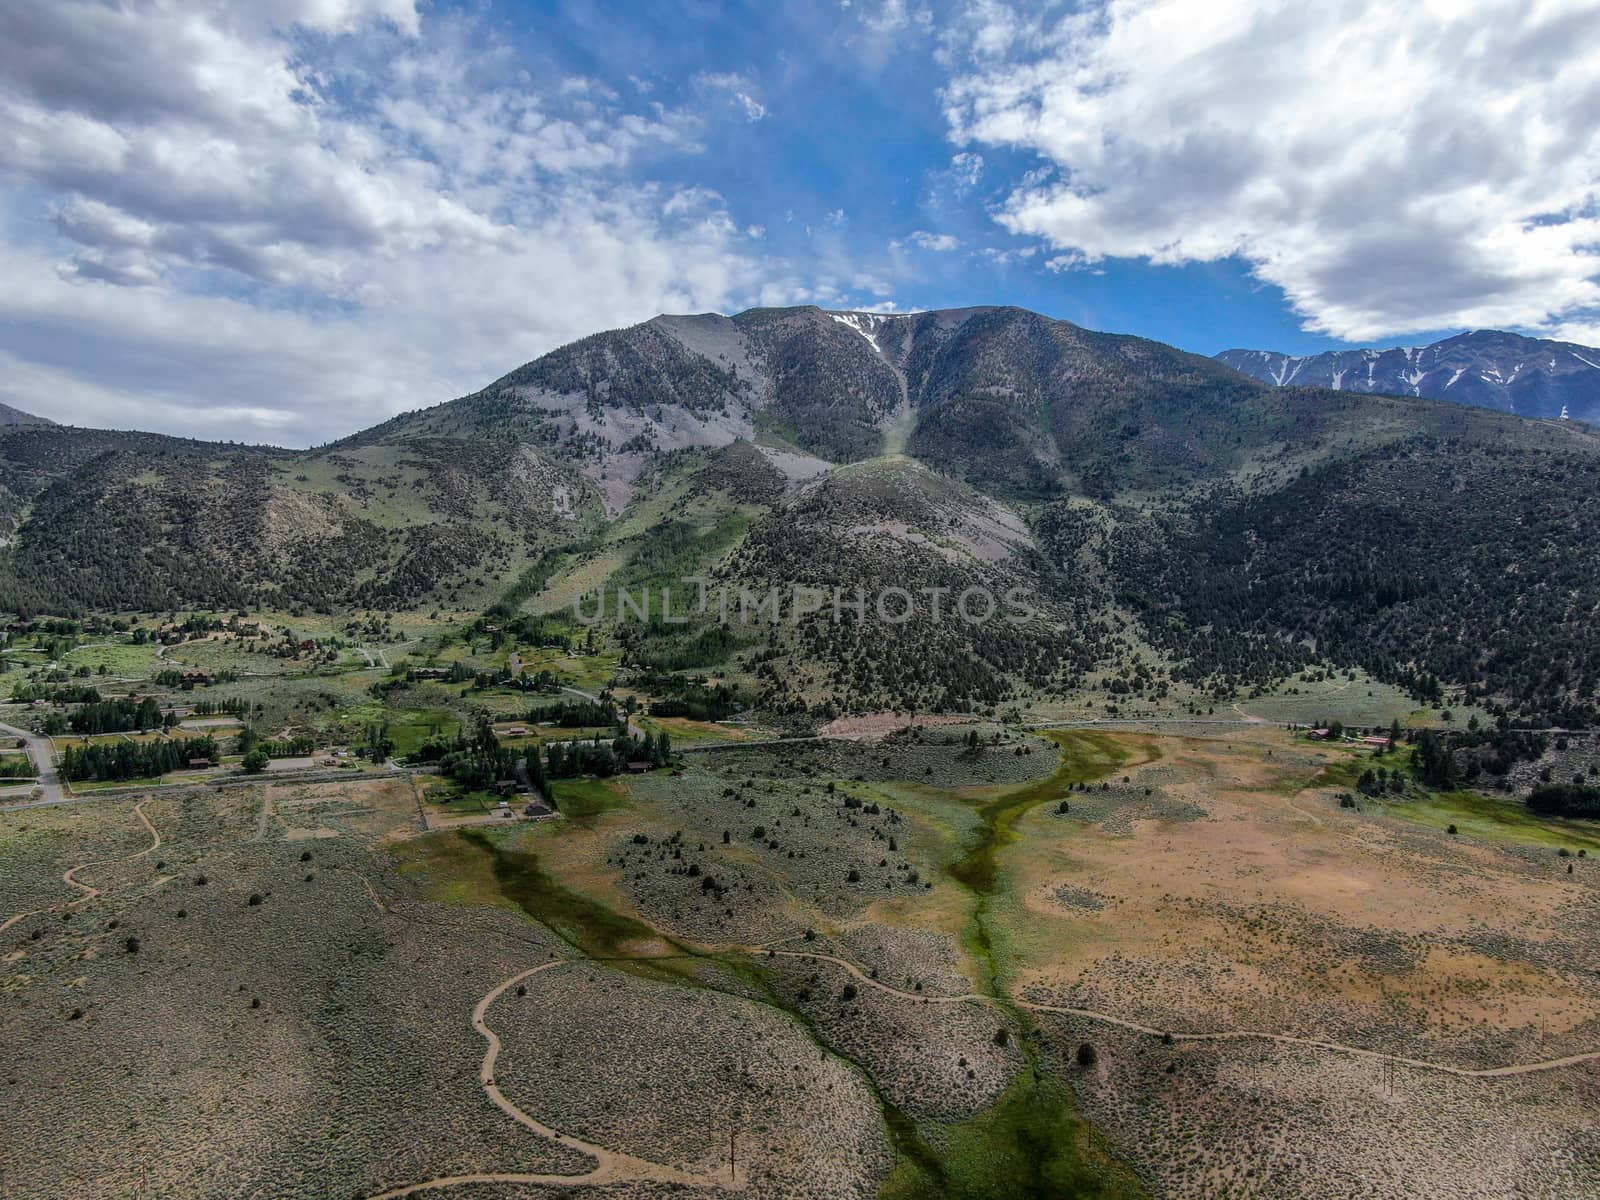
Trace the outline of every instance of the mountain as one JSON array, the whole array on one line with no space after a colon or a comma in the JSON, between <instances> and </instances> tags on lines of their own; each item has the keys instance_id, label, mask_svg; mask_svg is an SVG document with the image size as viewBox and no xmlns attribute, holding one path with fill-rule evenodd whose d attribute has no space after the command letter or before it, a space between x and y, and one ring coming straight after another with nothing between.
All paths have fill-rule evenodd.
<instances>
[{"instance_id":1,"label":"mountain","mask_svg":"<svg viewBox=\"0 0 1600 1200\"><path fill-rule=\"evenodd\" d=\"M574 464L602 486L610 511L621 512L641 471L662 452L721 446L740 438L758 443L790 473L814 474L825 466L901 452L1023 501L1078 492L1106 497L1128 490L1186 486L1192 479L1321 453L1332 439L1370 444L1424 429L1447 430L1461 419L1452 409L1342 398L1336 404L1308 389L1278 394L1207 358L1137 337L1099 333L1015 307L979 307L899 315L829 312L810 306L719 315L662 316L634 327L593 335L515 370L470 396L393 419L347 440L349 446L426 437L516 439Z\"/></svg>"},{"instance_id":2,"label":"mountain","mask_svg":"<svg viewBox=\"0 0 1600 1200\"><path fill-rule=\"evenodd\" d=\"M55 424L45 418L39 417L4 404L0 404L0 426L27 425L50 425Z\"/></svg>"},{"instance_id":3,"label":"mountain","mask_svg":"<svg viewBox=\"0 0 1600 1200\"><path fill-rule=\"evenodd\" d=\"M0 610L28 615L197 609L523 611L567 622L572 603L601 589L668 587L693 574L751 593L901 588L916 595L1021 589L1037 601L1019 622L725 622L712 614L607 628L623 660L637 671L714 673L768 712L810 721L849 711L996 709L1078 694L1112 705L1154 696L1229 697L1308 668L1359 666L1426 699L1468 685L1516 716L1600 719L1600 535L1583 519L1600 478L1600 437L1592 429L1422 398L1259 382L1219 362L1136 337L1098 333L1014 307L981 307L890 315L797 308L658 318L563 346L463 398L400 416L329 447L298 452L50 426L0 428Z\"/></svg>"},{"instance_id":4,"label":"mountain","mask_svg":"<svg viewBox=\"0 0 1600 1200\"><path fill-rule=\"evenodd\" d=\"M517 443L422 439L396 444L302 452L226 446L141 433L21 426L0 431L0 520L10 533L0 563L0 610L26 614L268 606L405 608L452 601L464 591L476 602L538 558L551 544L585 535L601 518L595 486L570 467Z\"/></svg>"},{"instance_id":5,"label":"mountain","mask_svg":"<svg viewBox=\"0 0 1600 1200\"><path fill-rule=\"evenodd\" d=\"M1473 331L1420 347L1334 351L1308 356L1291 356L1272 351L1228 350L1216 356L1219 361L1253 378L1279 386L1303 386L1448 400L1536 418L1557 419L1565 408L1571 418L1600 422L1600 350L1575 344L1530 338L1501 331Z\"/></svg>"}]
</instances>

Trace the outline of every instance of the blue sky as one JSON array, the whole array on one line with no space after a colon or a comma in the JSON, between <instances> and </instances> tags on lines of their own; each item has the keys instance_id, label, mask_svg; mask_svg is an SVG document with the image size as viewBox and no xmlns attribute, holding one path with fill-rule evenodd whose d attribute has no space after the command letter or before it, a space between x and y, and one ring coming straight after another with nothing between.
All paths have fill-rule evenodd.
<instances>
[{"instance_id":1,"label":"blue sky","mask_svg":"<svg viewBox=\"0 0 1600 1200\"><path fill-rule=\"evenodd\" d=\"M307 446L466 392L560 343L667 311L734 311L761 303L907 309L1003 302L1209 354L1237 346L1305 353L1338 346L1416 344L1468 328L1494 327L1600 343L1600 31L1593 0L1397 0L1094 0L1023 5L999 0L801 0L787 4L563 3L504 0L61 0L0 7L0 387L0 401L62 421Z\"/></svg>"},{"instance_id":2,"label":"blue sky","mask_svg":"<svg viewBox=\"0 0 1600 1200\"><path fill-rule=\"evenodd\" d=\"M1061 274L1046 268L1040 256L997 263L992 255L1037 246L1036 240L1007 233L989 214L1006 199L1009 183L1039 164L1037 154L954 144L942 109L938 37L911 19L876 37L855 9L834 3L756 4L523 3L490 7L492 33L514 45L524 61L548 60L555 69L601 79L621 93L692 106L707 92L694 81L709 75L739 75L764 114L754 121L732 94L707 107L706 151L663 160L659 175L717 189L742 223L763 226L769 246L782 255L804 259L821 242L882 273L900 307L931 308L987 303L1016 304L1097 329L1140 334L1207 355L1238 346L1308 354L1349 343L1307 331L1278 288L1254 278L1248 263L1233 257L1214 263L1156 267L1138 259L1106 261L1098 270ZM951 159L962 152L982 154L986 168L977 183L962 189L952 180ZM906 242L919 231L960 240L959 250L938 252ZM898 240L904 247L891 270L889 245ZM1363 343L1386 345L1418 340L1415 335ZM864 290L863 304L885 298Z\"/></svg>"}]
</instances>

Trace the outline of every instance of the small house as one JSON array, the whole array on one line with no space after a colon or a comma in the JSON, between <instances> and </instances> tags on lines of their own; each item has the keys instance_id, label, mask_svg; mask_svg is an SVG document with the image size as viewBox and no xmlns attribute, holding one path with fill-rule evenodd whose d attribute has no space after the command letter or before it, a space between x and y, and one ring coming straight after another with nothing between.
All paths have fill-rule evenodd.
<instances>
[{"instance_id":1,"label":"small house","mask_svg":"<svg viewBox=\"0 0 1600 1200\"><path fill-rule=\"evenodd\" d=\"M647 761L639 760L632 760L625 764L627 771L632 774L644 774L650 772L653 768L653 764Z\"/></svg>"},{"instance_id":2,"label":"small house","mask_svg":"<svg viewBox=\"0 0 1600 1200\"><path fill-rule=\"evenodd\" d=\"M188 759L188 766L192 769L202 769L211 768L216 765L211 758L205 757L196 757Z\"/></svg>"},{"instance_id":3,"label":"small house","mask_svg":"<svg viewBox=\"0 0 1600 1200\"><path fill-rule=\"evenodd\" d=\"M1307 736L1313 740L1327 740L1331 735L1331 730L1324 728L1320 729L1312 729L1307 732Z\"/></svg>"}]
</instances>

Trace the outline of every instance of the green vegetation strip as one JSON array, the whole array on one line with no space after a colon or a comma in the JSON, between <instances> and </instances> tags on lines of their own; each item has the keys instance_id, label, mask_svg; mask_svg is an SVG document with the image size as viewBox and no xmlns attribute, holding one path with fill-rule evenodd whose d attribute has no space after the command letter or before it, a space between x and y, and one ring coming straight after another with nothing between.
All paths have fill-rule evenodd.
<instances>
[{"instance_id":1,"label":"green vegetation strip","mask_svg":"<svg viewBox=\"0 0 1600 1200\"><path fill-rule=\"evenodd\" d=\"M1388 804L1385 809L1390 816L1441 831L1454 827L1461 836L1475 838L1498 845L1525 845L1574 850L1583 849L1591 854L1600 853L1600 823L1537 815L1521 803L1464 790L1432 794L1427 800Z\"/></svg>"},{"instance_id":2,"label":"green vegetation strip","mask_svg":"<svg viewBox=\"0 0 1600 1200\"><path fill-rule=\"evenodd\" d=\"M766 1004L800 1023L819 1047L850 1065L873 1093L898 1162L881 1190L885 1200L1036 1200L1064 1197L1139 1197L1144 1193L1130 1172L1093 1144L1090 1125L1077 1115L1069 1087L1043 1063L1031 1017L1000 991L987 924L987 901L999 887L998 853L1017 838L1016 823L1031 809L1064 796L1074 784L1089 783L1132 761L1128 740L1101 733L1060 732L1049 735L1063 749L1063 763L1049 779L1007 792L981 806L982 826L948 873L975 896L968 940L985 977L982 986L1019 1029L1027 1064L998 1102L969 1120L925 1130L886 1097L866 1066L831 1047L808 1015L783 999L751 954L709 950L681 941L558 880L517 833L464 829L455 836L489 860L498 891L589 959L659 982L710 989ZM606 795L566 792L564 805L591 814L617 803L609 788Z\"/></svg>"},{"instance_id":3,"label":"green vegetation strip","mask_svg":"<svg viewBox=\"0 0 1600 1200\"><path fill-rule=\"evenodd\" d=\"M1015 827L1034 808L1066 798L1075 785L1092 783L1133 762L1135 748L1142 763L1156 756L1153 748L1105 732L1053 731L1044 735L1062 750L1061 764L1049 778L1008 791L978 807L980 823L957 860L946 869L950 878L970 892L973 902L963 942L977 969L979 987L1021 1030L1019 1045L1028 1063L998 1102L975 1117L943 1128L942 1189L912 1160L902 1160L883 1187L884 1200L916 1200L933 1196L1013 1198L1035 1200L1063 1197L1124 1197L1144 1194L1131 1172L1092 1145L1090 1125L1078 1116L1070 1089L1044 1063L1033 1015L1015 1005L1001 982L1003 975L991 929L990 901L1002 888L1001 852L1020 838Z\"/></svg>"}]
</instances>

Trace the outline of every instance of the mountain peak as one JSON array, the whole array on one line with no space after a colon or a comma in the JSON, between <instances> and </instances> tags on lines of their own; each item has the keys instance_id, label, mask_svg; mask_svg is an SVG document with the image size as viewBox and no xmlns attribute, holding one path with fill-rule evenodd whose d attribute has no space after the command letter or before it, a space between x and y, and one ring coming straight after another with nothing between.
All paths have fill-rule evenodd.
<instances>
[{"instance_id":1,"label":"mountain peak","mask_svg":"<svg viewBox=\"0 0 1600 1200\"><path fill-rule=\"evenodd\" d=\"M1537 418L1554 419L1565 413L1580 419L1600 422L1600 350L1503 331L1471 330L1424 346L1333 351L1307 356L1293 356L1274 351L1235 349L1217 355L1217 360L1253 378L1278 386L1313 386L1339 390L1448 400Z\"/></svg>"}]
</instances>

